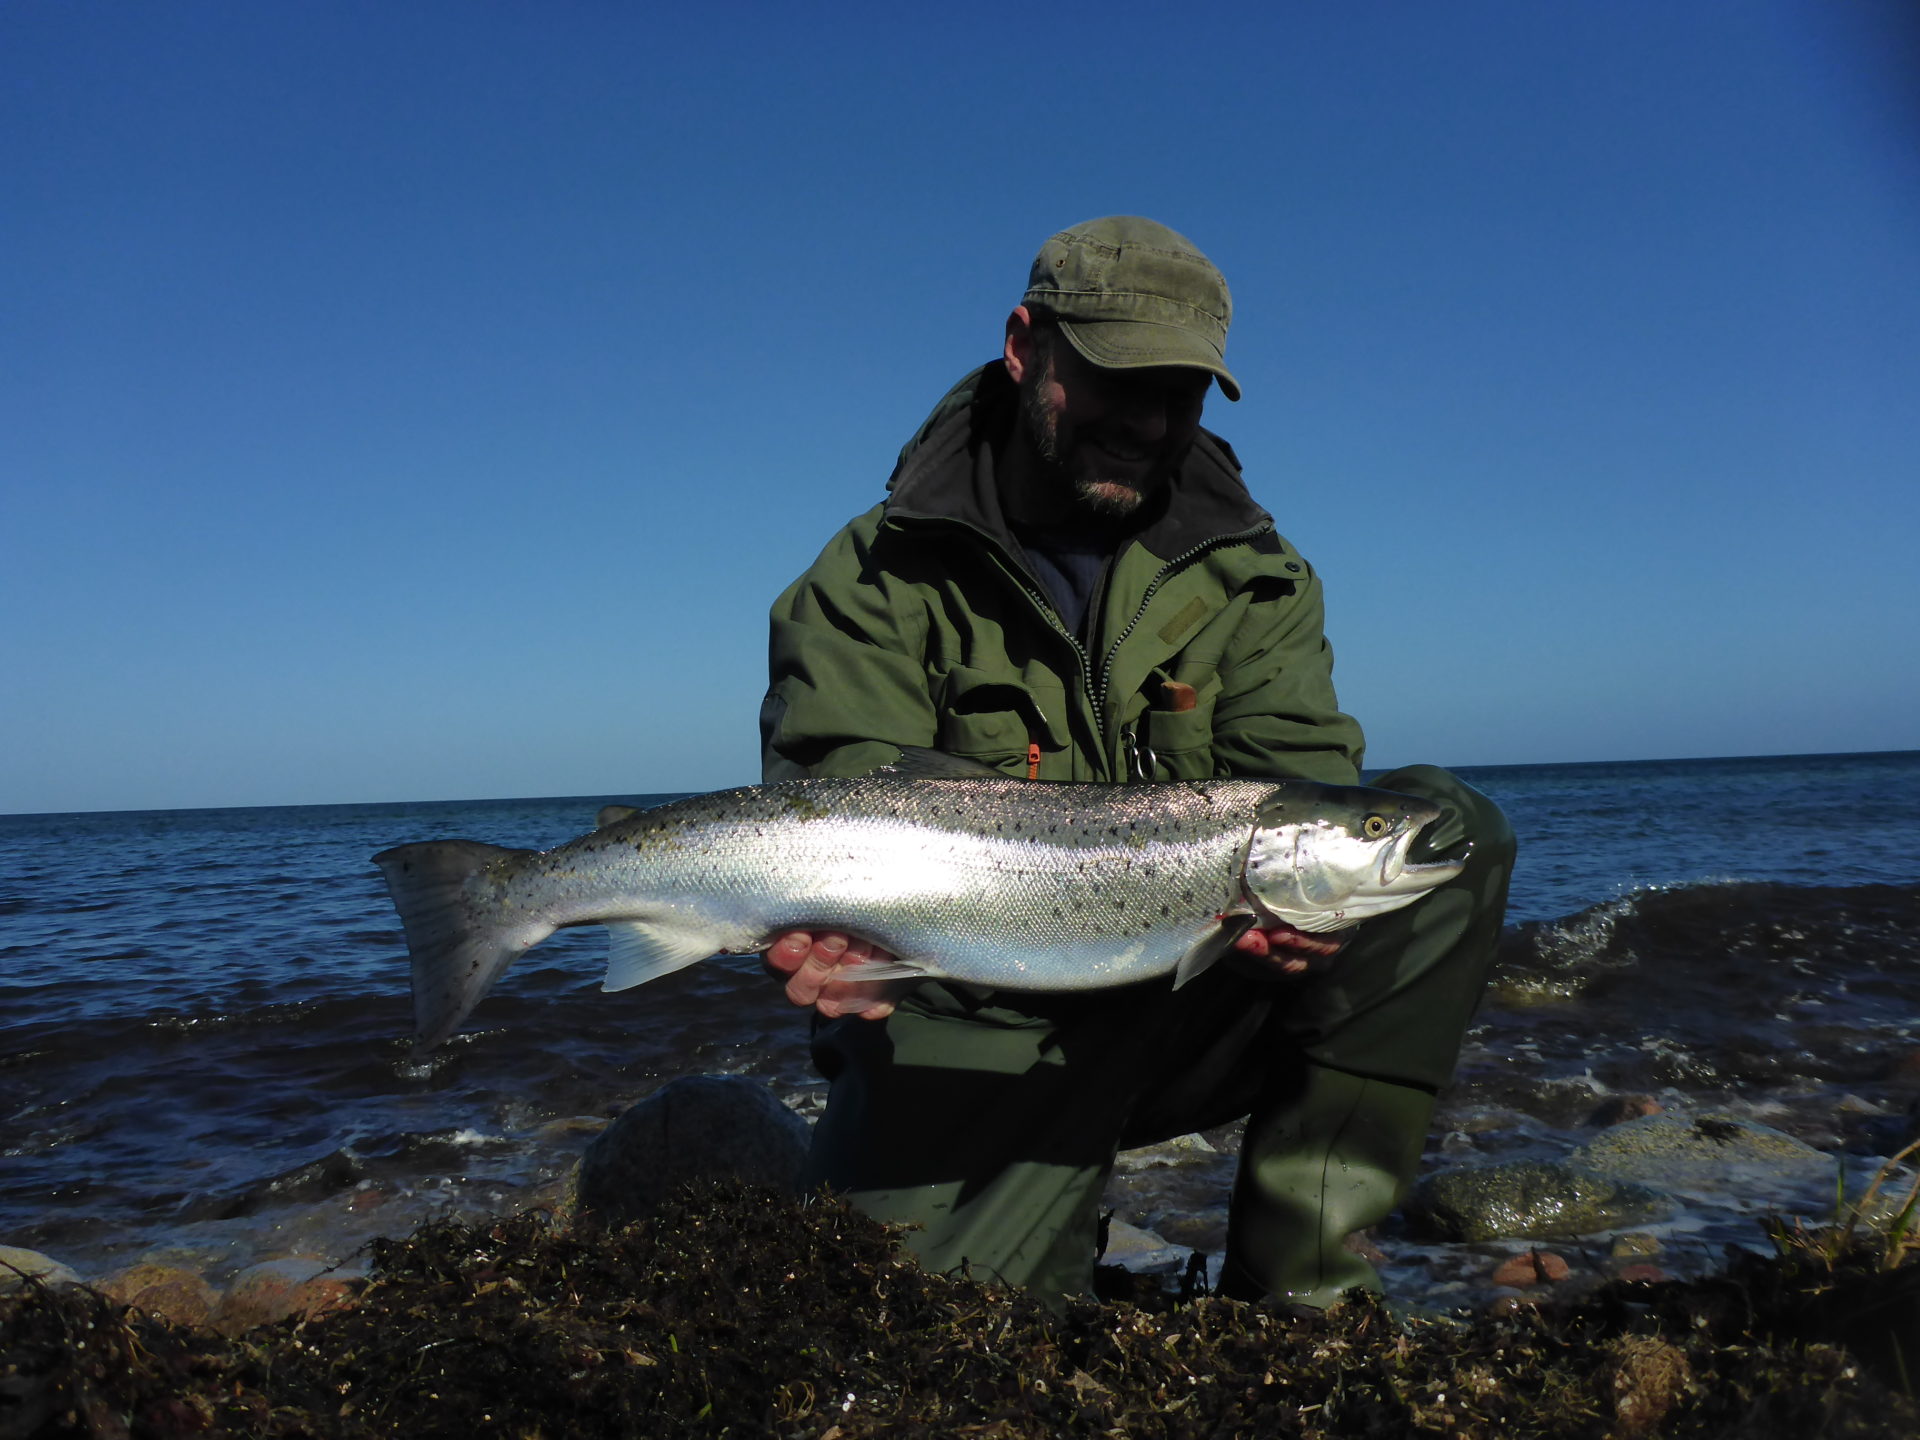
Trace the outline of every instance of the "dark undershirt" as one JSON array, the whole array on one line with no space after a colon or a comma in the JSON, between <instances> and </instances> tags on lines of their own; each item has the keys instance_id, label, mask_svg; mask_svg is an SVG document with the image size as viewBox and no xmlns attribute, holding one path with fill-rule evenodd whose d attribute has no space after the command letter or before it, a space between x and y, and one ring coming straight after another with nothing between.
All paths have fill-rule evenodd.
<instances>
[{"instance_id":1,"label":"dark undershirt","mask_svg":"<svg viewBox=\"0 0 1920 1440\"><path fill-rule=\"evenodd\" d=\"M1080 525L1056 527L1015 526L1014 532L1032 569L1068 630L1083 641L1087 638L1087 622L1109 563L1119 544L1120 535L1103 527L1090 529Z\"/></svg>"}]
</instances>

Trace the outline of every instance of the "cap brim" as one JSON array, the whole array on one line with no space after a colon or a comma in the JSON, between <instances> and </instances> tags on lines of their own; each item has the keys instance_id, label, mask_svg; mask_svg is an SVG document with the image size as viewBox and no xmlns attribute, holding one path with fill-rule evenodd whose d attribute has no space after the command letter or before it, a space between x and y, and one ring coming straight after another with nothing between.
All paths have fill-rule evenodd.
<instances>
[{"instance_id":1,"label":"cap brim","mask_svg":"<svg viewBox=\"0 0 1920 1440\"><path fill-rule=\"evenodd\" d=\"M1201 369L1212 375L1228 401L1239 401L1241 394L1239 383L1225 366L1221 354L1203 337L1181 327L1141 321L1073 321L1058 319L1058 327L1081 356L1098 367L1116 370L1173 367Z\"/></svg>"}]
</instances>

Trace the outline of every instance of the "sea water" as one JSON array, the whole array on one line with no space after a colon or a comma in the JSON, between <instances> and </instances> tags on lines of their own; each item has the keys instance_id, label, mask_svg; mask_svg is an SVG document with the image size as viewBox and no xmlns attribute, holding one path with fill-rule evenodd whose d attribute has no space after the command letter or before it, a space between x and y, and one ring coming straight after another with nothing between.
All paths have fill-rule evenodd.
<instances>
[{"instance_id":1,"label":"sea water","mask_svg":"<svg viewBox=\"0 0 1920 1440\"><path fill-rule=\"evenodd\" d=\"M371 854L394 843L454 836L544 849L586 831L601 803L651 804L672 796L606 796L555 799L0 816L0 1242L44 1250L91 1275L145 1255L184 1257L216 1277L261 1256L293 1252L340 1257L369 1235L402 1233L425 1218L479 1216L548 1196L598 1126L669 1079L692 1073L756 1076L807 1114L823 1093L808 1064L806 1020L750 960L715 960L628 992L600 992L606 942L596 926L558 934L522 960L431 1065L409 1062L410 1005L404 943ZM1840 1117L1891 1113L1901 1098L1882 1081L1920 1048L1920 752L1462 769L1512 817L1521 845L1505 952L1514 984L1569 997L1549 1014L1498 990L1477 1025L1436 1138L1471 1133L1494 1154L1551 1144L1596 1094L1636 1089L1763 1114L1822 1146L1871 1150L1880 1133Z\"/></svg>"}]
</instances>

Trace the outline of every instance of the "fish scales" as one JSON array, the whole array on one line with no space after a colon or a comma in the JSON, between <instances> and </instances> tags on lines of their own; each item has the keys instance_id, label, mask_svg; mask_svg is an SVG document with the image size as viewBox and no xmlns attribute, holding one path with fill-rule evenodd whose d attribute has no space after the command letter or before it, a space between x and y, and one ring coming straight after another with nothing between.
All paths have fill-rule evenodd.
<instances>
[{"instance_id":1,"label":"fish scales","mask_svg":"<svg viewBox=\"0 0 1920 1440\"><path fill-rule=\"evenodd\" d=\"M397 846L374 857L388 880L412 953L417 1031L422 1049L445 1039L517 956L562 926L600 922L611 936L607 989L627 988L718 953L757 951L786 929L846 930L899 958L861 967L870 979L949 978L1002 989L1091 990L1173 973L1182 984L1215 960L1250 923L1331 932L1411 902L1459 872L1459 861L1410 863L1409 846L1438 809L1406 795L1293 780L1226 779L1141 785L1043 784L992 774L940 779L885 773L859 778L802 780L717 792L634 813L615 806L599 829L548 852L516 851L458 839Z\"/></svg>"},{"instance_id":2,"label":"fish scales","mask_svg":"<svg viewBox=\"0 0 1920 1440\"><path fill-rule=\"evenodd\" d=\"M1062 988L1095 988L1120 982L1142 961L1167 968L1237 900L1239 867L1259 804L1274 789L1272 782L1227 781L1145 786L1065 786L1056 806L1036 816L1030 781L908 780L867 778L748 788L671 803L550 852L523 877L528 894L582 881L576 902L550 914L559 925L605 917L604 902L642 882L653 907L663 903L711 924L727 949L750 952L779 930L831 925L860 935L947 978L1005 984L1010 964L1022 976L1045 972Z\"/></svg>"}]
</instances>

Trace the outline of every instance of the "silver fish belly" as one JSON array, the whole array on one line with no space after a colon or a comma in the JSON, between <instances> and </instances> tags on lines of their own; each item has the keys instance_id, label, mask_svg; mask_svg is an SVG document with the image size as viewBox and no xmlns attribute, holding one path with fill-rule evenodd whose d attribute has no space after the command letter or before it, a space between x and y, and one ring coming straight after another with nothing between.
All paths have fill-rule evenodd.
<instances>
[{"instance_id":1,"label":"silver fish belly","mask_svg":"<svg viewBox=\"0 0 1920 1440\"><path fill-rule=\"evenodd\" d=\"M612 937L606 989L627 988L718 953L752 953L785 929L840 928L894 953L898 962L863 968L866 978L949 978L997 988L1054 991L1098 989L1173 973L1191 979L1260 914L1326 929L1343 924L1334 905L1357 884L1372 887L1371 913L1409 902L1458 871L1456 864L1407 865L1404 851L1433 808L1404 796L1308 782L1238 779L1143 785L1043 784L1007 778L923 779L878 775L852 779L799 780L700 795L630 815L549 852L514 851L457 840L398 846L374 857L386 876L412 950L417 1033L422 1049L445 1039L517 956L560 927L599 922ZM1288 876L1294 891L1332 897L1263 905L1246 880L1250 844L1280 833L1293 871L1314 868L1314 843L1342 845L1313 874ZM1354 832L1390 813L1399 830L1364 840ZM1349 865L1366 873L1351 885L1340 879ZM1370 821L1340 819L1357 804ZM1284 833L1262 823L1283 813Z\"/></svg>"}]
</instances>

